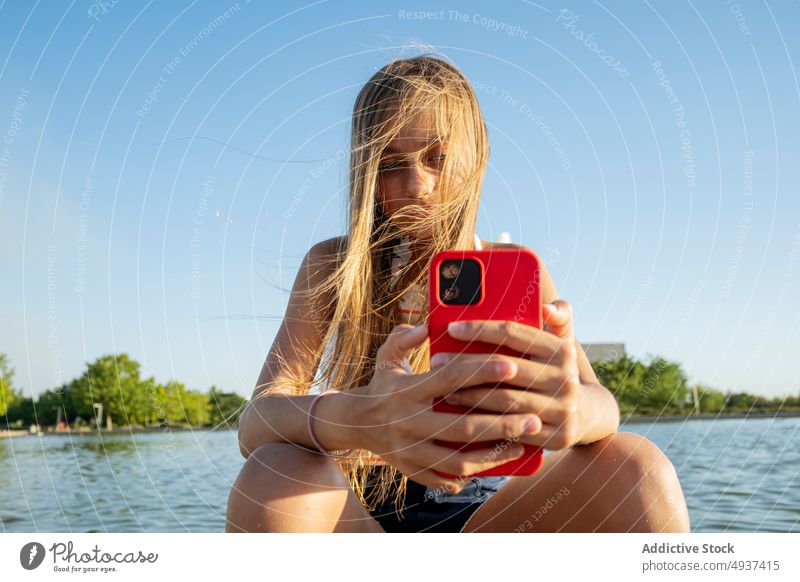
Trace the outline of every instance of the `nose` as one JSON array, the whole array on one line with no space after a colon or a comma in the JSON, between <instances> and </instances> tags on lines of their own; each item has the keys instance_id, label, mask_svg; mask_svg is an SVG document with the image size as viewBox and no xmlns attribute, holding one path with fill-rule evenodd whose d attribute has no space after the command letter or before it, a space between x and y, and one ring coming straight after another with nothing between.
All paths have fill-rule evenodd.
<instances>
[{"instance_id":1,"label":"nose","mask_svg":"<svg viewBox=\"0 0 800 582\"><path fill-rule=\"evenodd\" d=\"M404 173L404 185L403 183L404 194L413 201L427 201L431 196L435 187L435 176L425 168L424 164L416 162L407 167Z\"/></svg>"}]
</instances>

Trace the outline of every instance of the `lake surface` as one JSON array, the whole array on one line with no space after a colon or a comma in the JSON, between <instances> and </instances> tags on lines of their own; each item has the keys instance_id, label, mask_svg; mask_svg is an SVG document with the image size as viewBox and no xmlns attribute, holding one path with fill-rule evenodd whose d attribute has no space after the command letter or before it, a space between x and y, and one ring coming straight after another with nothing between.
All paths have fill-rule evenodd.
<instances>
[{"instance_id":1,"label":"lake surface","mask_svg":"<svg viewBox=\"0 0 800 582\"><path fill-rule=\"evenodd\" d=\"M228 492L242 464L235 433L228 430L96 436L30 436L0 440L0 532L78 532L97 531L122 532L223 532ZM800 418L744 420L712 420L626 425L623 430L639 433L650 439L670 457L678 472L689 508L693 531L800 532Z\"/></svg>"}]
</instances>

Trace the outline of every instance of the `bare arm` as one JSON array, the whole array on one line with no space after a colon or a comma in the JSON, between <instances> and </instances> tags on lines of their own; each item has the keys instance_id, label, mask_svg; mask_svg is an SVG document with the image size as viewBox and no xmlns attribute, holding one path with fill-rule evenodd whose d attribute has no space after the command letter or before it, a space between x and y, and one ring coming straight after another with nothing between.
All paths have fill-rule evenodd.
<instances>
[{"instance_id":1,"label":"bare arm","mask_svg":"<svg viewBox=\"0 0 800 582\"><path fill-rule=\"evenodd\" d=\"M290 442L316 450L307 431L308 410L315 395L307 396L294 396L280 393L251 400L241 417L246 417L246 423L241 423L239 430L239 444L242 455L246 458L258 447L273 442ZM361 446L362 441L357 435L359 422L355 413L359 404L358 399L345 392L337 392L322 399L315 408L313 423L315 436L327 450L347 449Z\"/></svg>"},{"instance_id":2,"label":"bare arm","mask_svg":"<svg viewBox=\"0 0 800 582\"><path fill-rule=\"evenodd\" d=\"M315 449L307 430L308 409L315 395L307 395L321 357L322 340L330 318L325 305L311 305L307 292L325 279L332 268L331 257L336 251L336 238L314 245L306 255L296 277L284 318L262 368L252 398L241 415L239 423L239 444L242 455L246 458L261 445L273 442L290 442ZM315 434L323 446L330 451L355 447L360 440L357 430L358 399L343 391L322 398L315 408L313 421Z\"/></svg>"},{"instance_id":3,"label":"bare arm","mask_svg":"<svg viewBox=\"0 0 800 582\"><path fill-rule=\"evenodd\" d=\"M582 419L579 425L586 428L578 440L579 445L589 444L617 432L620 420L619 407L613 394L599 382L581 344L573 334L573 338L576 348L581 386L581 394L578 413ZM542 293L544 303L551 303L558 299L558 292L546 266L542 262Z\"/></svg>"},{"instance_id":4,"label":"bare arm","mask_svg":"<svg viewBox=\"0 0 800 582\"><path fill-rule=\"evenodd\" d=\"M578 441L579 446L592 443L618 431L620 420L620 413L619 406L613 394L599 382L595 373L579 341L574 337L577 354L583 396L579 410L585 419L580 424L586 427L584 432Z\"/></svg>"}]
</instances>

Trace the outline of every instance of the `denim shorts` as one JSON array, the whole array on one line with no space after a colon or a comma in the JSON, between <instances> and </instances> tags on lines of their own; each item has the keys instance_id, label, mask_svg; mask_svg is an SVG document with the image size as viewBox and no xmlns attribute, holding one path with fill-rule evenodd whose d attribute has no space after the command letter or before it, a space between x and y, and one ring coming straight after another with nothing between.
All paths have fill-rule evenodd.
<instances>
[{"instance_id":1,"label":"denim shorts","mask_svg":"<svg viewBox=\"0 0 800 582\"><path fill-rule=\"evenodd\" d=\"M453 494L408 480L403 511L397 513L393 501L393 494L370 512L386 532L422 533L459 533L472 515L482 504L493 495L508 481L510 477L473 477L458 494ZM375 486L374 475L370 474L365 495ZM401 477L398 473L397 480Z\"/></svg>"}]
</instances>

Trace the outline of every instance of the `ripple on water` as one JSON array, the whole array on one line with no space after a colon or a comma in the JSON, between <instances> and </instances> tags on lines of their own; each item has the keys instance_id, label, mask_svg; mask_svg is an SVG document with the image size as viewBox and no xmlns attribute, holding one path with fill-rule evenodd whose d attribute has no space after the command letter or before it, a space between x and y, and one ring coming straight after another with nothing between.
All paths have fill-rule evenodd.
<instances>
[{"instance_id":1,"label":"ripple on water","mask_svg":"<svg viewBox=\"0 0 800 582\"><path fill-rule=\"evenodd\" d=\"M228 493L244 461L240 454L235 433L198 431L104 436L22 438L0 445L0 507L6 511L0 518L0 531L191 532L224 532ZM667 454L677 470L689 508L693 532L800 531L800 418L779 420L729 420L629 425L624 430L645 435Z\"/></svg>"},{"instance_id":2,"label":"ripple on water","mask_svg":"<svg viewBox=\"0 0 800 582\"><path fill-rule=\"evenodd\" d=\"M12 515L0 515L0 525L6 525L23 521L23 518L18 516Z\"/></svg>"}]
</instances>

